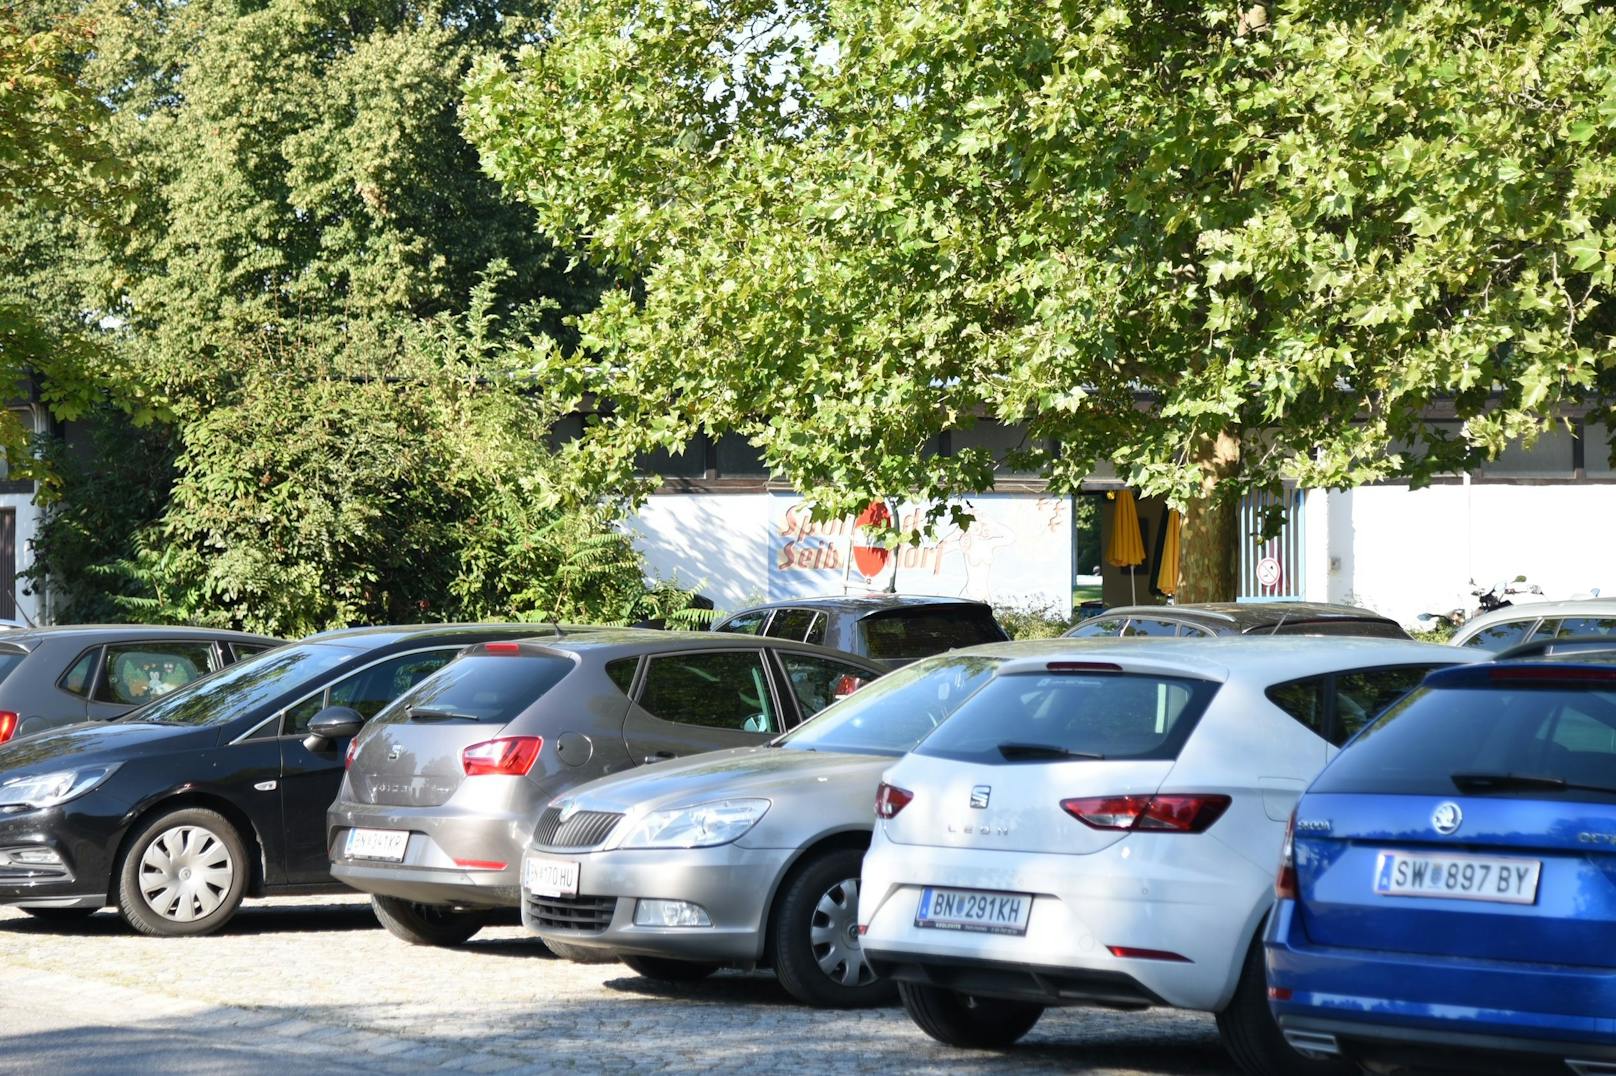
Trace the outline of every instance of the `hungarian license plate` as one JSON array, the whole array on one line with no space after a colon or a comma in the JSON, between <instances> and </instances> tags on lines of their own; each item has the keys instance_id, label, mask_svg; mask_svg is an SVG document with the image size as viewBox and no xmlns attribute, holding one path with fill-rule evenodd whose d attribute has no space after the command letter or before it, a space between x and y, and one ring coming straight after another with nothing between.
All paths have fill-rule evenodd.
<instances>
[{"instance_id":1,"label":"hungarian license plate","mask_svg":"<svg viewBox=\"0 0 1616 1076\"><path fill-rule=\"evenodd\" d=\"M578 894L579 874L579 863L575 861L562 861L531 858L524 860L523 887L537 895L550 897L573 896Z\"/></svg>"},{"instance_id":2,"label":"hungarian license plate","mask_svg":"<svg viewBox=\"0 0 1616 1076\"><path fill-rule=\"evenodd\" d=\"M1028 894L927 887L922 892L915 919L916 927L1016 935L1026 934L1033 897Z\"/></svg>"},{"instance_id":3,"label":"hungarian license plate","mask_svg":"<svg viewBox=\"0 0 1616 1076\"><path fill-rule=\"evenodd\" d=\"M409 836L408 831L355 828L348 831L344 850L348 857L383 860L397 862L403 859Z\"/></svg>"},{"instance_id":4,"label":"hungarian license plate","mask_svg":"<svg viewBox=\"0 0 1616 1076\"><path fill-rule=\"evenodd\" d=\"M1374 892L1390 896L1435 897L1518 904L1535 903L1541 867L1541 861L1513 858L1447 854L1416 854L1397 852L1382 852L1378 855L1374 880Z\"/></svg>"}]
</instances>

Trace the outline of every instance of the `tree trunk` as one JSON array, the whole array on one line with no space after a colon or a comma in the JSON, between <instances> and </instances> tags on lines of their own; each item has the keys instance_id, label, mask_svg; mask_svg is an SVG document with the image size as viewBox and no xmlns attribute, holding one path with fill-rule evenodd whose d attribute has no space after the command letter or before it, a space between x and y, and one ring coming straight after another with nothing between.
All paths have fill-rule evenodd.
<instances>
[{"instance_id":1,"label":"tree trunk","mask_svg":"<svg viewBox=\"0 0 1616 1076\"><path fill-rule=\"evenodd\" d=\"M1240 441L1237 432L1221 431L1216 436L1203 438L1196 446L1196 461L1201 473L1200 495L1188 503L1181 519L1180 581L1175 600L1181 603L1220 601L1234 601L1238 594L1238 564L1239 536L1238 499L1220 488L1225 480L1234 476L1240 465Z\"/></svg>"}]
</instances>

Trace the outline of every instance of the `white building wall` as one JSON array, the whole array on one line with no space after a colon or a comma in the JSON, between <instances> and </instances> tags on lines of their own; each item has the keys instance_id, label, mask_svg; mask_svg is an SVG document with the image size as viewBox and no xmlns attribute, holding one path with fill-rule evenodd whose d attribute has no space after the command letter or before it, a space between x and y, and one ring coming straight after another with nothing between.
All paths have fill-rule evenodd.
<instances>
[{"instance_id":1,"label":"white building wall","mask_svg":"<svg viewBox=\"0 0 1616 1076\"><path fill-rule=\"evenodd\" d=\"M18 574L29 568L32 562L32 542L37 532L42 511L34 502L32 493L0 494L0 510L11 509L15 511L15 540L14 569ZM43 610L39 594L25 593L28 582L19 575L14 581L14 595L17 612L16 619L29 624L41 624Z\"/></svg>"},{"instance_id":2,"label":"white building wall","mask_svg":"<svg viewBox=\"0 0 1616 1076\"><path fill-rule=\"evenodd\" d=\"M766 494L654 494L628 524L651 575L691 588L713 600L719 610L730 610L767 600L771 497Z\"/></svg>"}]
</instances>

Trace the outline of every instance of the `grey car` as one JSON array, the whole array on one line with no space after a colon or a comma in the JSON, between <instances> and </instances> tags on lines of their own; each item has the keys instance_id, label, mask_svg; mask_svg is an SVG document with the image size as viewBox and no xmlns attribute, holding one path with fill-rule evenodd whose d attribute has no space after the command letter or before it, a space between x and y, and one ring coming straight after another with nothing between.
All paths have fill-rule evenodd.
<instances>
[{"instance_id":1,"label":"grey car","mask_svg":"<svg viewBox=\"0 0 1616 1076\"><path fill-rule=\"evenodd\" d=\"M1453 645L1501 651L1522 643L1579 637L1616 635L1616 599L1595 598L1550 602L1537 602L1508 606L1487 612L1463 624L1451 640Z\"/></svg>"},{"instance_id":2,"label":"grey car","mask_svg":"<svg viewBox=\"0 0 1616 1076\"><path fill-rule=\"evenodd\" d=\"M1321 635L1408 639L1407 633L1393 620L1363 608L1333 604L1285 601L1281 602L1228 602L1154 606L1150 605L1115 607L1082 621L1064 634L1073 638L1147 636L1197 638L1237 635Z\"/></svg>"},{"instance_id":3,"label":"grey car","mask_svg":"<svg viewBox=\"0 0 1616 1076\"><path fill-rule=\"evenodd\" d=\"M0 743L78 722L115 719L136 708L238 660L280 645L281 639L218 629L146 625L84 625L35 628L0 632Z\"/></svg>"},{"instance_id":4,"label":"grey car","mask_svg":"<svg viewBox=\"0 0 1616 1076\"><path fill-rule=\"evenodd\" d=\"M856 920L860 865L874 825L874 799L881 773L981 687L1016 645L1005 643L924 659L869 686L768 746L727 751L607 777L575 789L544 810L524 864L523 922L554 949L616 956L647 977L677 980L699 979L722 966L771 966L790 994L812 1005L844 1007L881 1003L892 996L890 985L876 980L861 956Z\"/></svg>"},{"instance_id":5,"label":"grey car","mask_svg":"<svg viewBox=\"0 0 1616 1076\"><path fill-rule=\"evenodd\" d=\"M1007 640L1007 635L986 603L959 598L888 594L814 597L779 602L738 611L714 625L713 631L758 635L809 642L864 656L893 667L952 649Z\"/></svg>"},{"instance_id":6,"label":"grey car","mask_svg":"<svg viewBox=\"0 0 1616 1076\"><path fill-rule=\"evenodd\" d=\"M701 632L607 629L568 636L475 646L374 718L353 741L348 772L328 813L327 845L335 878L372 895L377 915L394 934L415 944L454 945L470 937L487 920L487 909L518 906L520 856L544 805L560 792L590 779L661 759L767 741L885 672L875 663L804 643Z\"/></svg>"}]
</instances>

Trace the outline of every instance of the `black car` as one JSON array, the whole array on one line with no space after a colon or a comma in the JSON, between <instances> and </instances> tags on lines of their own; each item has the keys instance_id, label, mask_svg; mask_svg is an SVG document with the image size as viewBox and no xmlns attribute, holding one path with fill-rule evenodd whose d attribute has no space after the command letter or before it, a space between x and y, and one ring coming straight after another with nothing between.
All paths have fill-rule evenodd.
<instances>
[{"instance_id":1,"label":"black car","mask_svg":"<svg viewBox=\"0 0 1616 1076\"><path fill-rule=\"evenodd\" d=\"M1008 639L987 603L957 598L903 595L819 597L780 602L744 609L713 625L715 630L803 641L866 657L892 668L951 649Z\"/></svg>"},{"instance_id":2,"label":"black car","mask_svg":"<svg viewBox=\"0 0 1616 1076\"><path fill-rule=\"evenodd\" d=\"M1230 602L1160 606L1149 605L1114 607L1083 621L1065 633L1067 637L1151 636L1166 637L1204 637L1234 635L1334 635L1402 639L1409 638L1406 632L1393 620L1359 607L1305 602Z\"/></svg>"},{"instance_id":3,"label":"black car","mask_svg":"<svg viewBox=\"0 0 1616 1076\"><path fill-rule=\"evenodd\" d=\"M281 639L216 629L146 625L85 625L46 627L0 633L0 743L71 723L113 719L239 660L280 645Z\"/></svg>"},{"instance_id":4,"label":"black car","mask_svg":"<svg viewBox=\"0 0 1616 1076\"><path fill-rule=\"evenodd\" d=\"M361 723L473 643L543 635L546 629L528 624L363 628L324 633L265 652L154 701L118 721L60 729L0 747L0 901L45 919L75 919L112 903L135 930L152 935L196 935L215 931L232 917L244 897L343 890L329 875L324 818L343 775L346 746ZM310 736L310 724L321 715L327 728L344 728L326 737Z\"/></svg>"}]
</instances>

